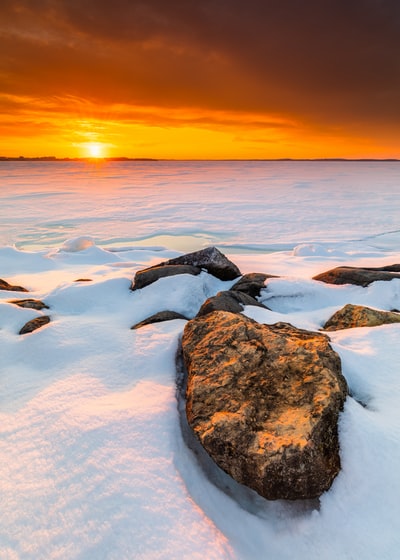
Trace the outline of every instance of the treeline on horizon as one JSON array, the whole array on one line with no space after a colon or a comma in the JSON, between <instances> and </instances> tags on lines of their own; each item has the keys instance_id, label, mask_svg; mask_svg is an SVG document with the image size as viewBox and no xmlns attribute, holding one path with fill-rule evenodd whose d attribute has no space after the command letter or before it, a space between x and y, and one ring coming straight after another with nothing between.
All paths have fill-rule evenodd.
<instances>
[{"instance_id":1,"label":"treeline on horizon","mask_svg":"<svg viewBox=\"0 0 400 560\"><path fill-rule=\"evenodd\" d=\"M33 161L48 162L104 161L165 161L267 161L288 162L292 161L329 162L400 162L399 158L251 158L241 159L239 158L212 160L204 158L198 159L187 159L155 158L139 157L135 158L122 156L108 157L64 157L60 158L55 156L38 156L30 157L20 156L16 157L8 156L0 156L0 162L3 161L29 162Z\"/></svg>"}]
</instances>

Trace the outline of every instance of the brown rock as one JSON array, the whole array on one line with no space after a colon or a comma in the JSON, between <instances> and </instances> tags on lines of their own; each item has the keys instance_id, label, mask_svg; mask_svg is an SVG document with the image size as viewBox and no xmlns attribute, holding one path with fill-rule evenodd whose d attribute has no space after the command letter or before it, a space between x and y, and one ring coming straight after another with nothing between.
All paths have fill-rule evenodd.
<instances>
[{"instance_id":1,"label":"brown rock","mask_svg":"<svg viewBox=\"0 0 400 560\"><path fill-rule=\"evenodd\" d=\"M188 422L205 449L218 465L238 482L246 485L268 499L305 499L318 497L329 488L340 468L337 420L347 393L347 384L341 373L340 359L330 346L326 335L297 329L283 322L268 327L243 316L221 311L216 311L207 315L193 319L186 324L182 341L183 357L188 373L186 411Z\"/></svg>"},{"instance_id":2,"label":"brown rock","mask_svg":"<svg viewBox=\"0 0 400 560\"><path fill-rule=\"evenodd\" d=\"M132 326L131 329L137 329L147 325L162 322L168 321L176 319L181 319L188 320L188 318L181 314L174 311L165 310L152 315L149 317Z\"/></svg>"},{"instance_id":3,"label":"brown rock","mask_svg":"<svg viewBox=\"0 0 400 560\"><path fill-rule=\"evenodd\" d=\"M138 271L135 275L134 282L131 288L133 290L141 289L153 283L161 278L182 274L187 274L196 275L200 274L201 270L200 268L189 265L165 265L161 264L159 265Z\"/></svg>"},{"instance_id":4,"label":"brown rock","mask_svg":"<svg viewBox=\"0 0 400 560\"><path fill-rule=\"evenodd\" d=\"M400 265L396 264L378 268L362 268L345 266L332 269L313 277L313 279L327 283L340 285L345 284L352 284L365 287L375 281L389 281L395 278L400 278Z\"/></svg>"},{"instance_id":5,"label":"brown rock","mask_svg":"<svg viewBox=\"0 0 400 560\"><path fill-rule=\"evenodd\" d=\"M383 311L356 305L348 304L338 311L327 321L323 327L323 330L330 331L334 331L342 329L361 327L372 327L387 324L400 322L400 313Z\"/></svg>"},{"instance_id":6,"label":"brown rock","mask_svg":"<svg viewBox=\"0 0 400 560\"><path fill-rule=\"evenodd\" d=\"M20 307L25 308L31 308L33 309L40 310L44 308L49 309L49 307L43 302L39 300L33 299L16 299L14 300L9 300L9 303L11 303Z\"/></svg>"},{"instance_id":7,"label":"brown rock","mask_svg":"<svg viewBox=\"0 0 400 560\"><path fill-rule=\"evenodd\" d=\"M29 321L23 326L19 332L20 335L27 334L32 332L36 330L49 323L50 321L50 317L46 316L41 316L33 319Z\"/></svg>"},{"instance_id":8,"label":"brown rock","mask_svg":"<svg viewBox=\"0 0 400 560\"><path fill-rule=\"evenodd\" d=\"M2 279L0 279L0 290L12 291L21 292L28 292L28 290L23 287L19 286L11 285L6 281Z\"/></svg>"}]
</instances>

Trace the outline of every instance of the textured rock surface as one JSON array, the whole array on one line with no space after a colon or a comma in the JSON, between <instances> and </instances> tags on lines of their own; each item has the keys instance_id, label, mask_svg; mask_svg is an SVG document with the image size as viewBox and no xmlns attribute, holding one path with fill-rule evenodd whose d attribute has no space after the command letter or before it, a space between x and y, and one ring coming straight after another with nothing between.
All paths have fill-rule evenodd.
<instances>
[{"instance_id":1,"label":"textured rock surface","mask_svg":"<svg viewBox=\"0 0 400 560\"><path fill-rule=\"evenodd\" d=\"M50 321L50 317L46 316L41 316L33 319L29 321L23 326L19 332L20 335L27 334L32 332L36 330L49 323Z\"/></svg>"},{"instance_id":2,"label":"textured rock surface","mask_svg":"<svg viewBox=\"0 0 400 560\"><path fill-rule=\"evenodd\" d=\"M49 309L49 308L45 303L40 300L32 299L16 299L14 300L9 300L9 303L11 303L20 307L25 308L30 308L38 310L45 309L43 308Z\"/></svg>"},{"instance_id":3,"label":"textured rock surface","mask_svg":"<svg viewBox=\"0 0 400 560\"><path fill-rule=\"evenodd\" d=\"M341 373L340 359L330 346L326 335L300 330L284 323L269 326L260 324L243 316L221 311L216 311L207 315L193 319L186 324L182 341L183 357L188 374L186 397L186 413L189 424L205 449L218 465L237 481L255 490L267 499L304 499L317 497L329 488L340 467L337 419L347 393L347 385Z\"/></svg>"},{"instance_id":4,"label":"textured rock surface","mask_svg":"<svg viewBox=\"0 0 400 560\"><path fill-rule=\"evenodd\" d=\"M147 325L177 319L181 319L188 320L188 318L181 314L174 311L165 310L154 314L147 318L132 326L131 329L137 329Z\"/></svg>"},{"instance_id":5,"label":"textured rock surface","mask_svg":"<svg viewBox=\"0 0 400 560\"><path fill-rule=\"evenodd\" d=\"M332 269L315 276L313 279L327 283L334 284L352 284L365 287L375 281L389 281L395 278L400 278L400 264L395 264L379 268L363 268L343 266Z\"/></svg>"},{"instance_id":6,"label":"textured rock surface","mask_svg":"<svg viewBox=\"0 0 400 560\"><path fill-rule=\"evenodd\" d=\"M222 280L233 280L241 275L240 269L215 247L208 247L208 248L198 251L190 253L184 255L167 261L159 265L182 265L182 264L195 266L205 270L216 277Z\"/></svg>"},{"instance_id":7,"label":"textured rock surface","mask_svg":"<svg viewBox=\"0 0 400 560\"><path fill-rule=\"evenodd\" d=\"M12 291L23 292L28 292L28 290L23 287L19 286L11 285L6 281L2 279L0 279L0 290Z\"/></svg>"},{"instance_id":8,"label":"textured rock surface","mask_svg":"<svg viewBox=\"0 0 400 560\"><path fill-rule=\"evenodd\" d=\"M197 316L202 316L217 310L228 311L232 313L242 313L244 305L252 305L265 308L265 306L249 295L243 292L238 291L238 292L228 290L220 292L215 296L208 298L203 304L197 314Z\"/></svg>"},{"instance_id":9,"label":"textured rock surface","mask_svg":"<svg viewBox=\"0 0 400 560\"><path fill-rule=\"evenodd\" d=\"M244 275L243 275L241 279L231 287L231 291L236 291L248 294L249 295L254 298L259 297L261 291L265 286L265 281L269 278L275 278L278 276L261 273L249 273Z\"/></svg>"},{"instance_id":10,"label":"textured rock surface","mask_svg":"<svg viewBox=\"0 0 400 560\"><path fill-rule=\"evenodd\" d=\"M323 327L324 330L329 331L359 327L372 327L392 323L400 322L400 313L389 312L356 305L348 304L338 311L327 321Z\"/></svg>"},{"instance_id":11,"label":"textured rock surface","mask_svg":"<svg viewBox=\"0 0 400 560\"><path fill-rule=\"evenodd\" d=\"M182 274L186 274L197 275L201 273L201 268L189 265L166 265L162 263L159 265L138 271L135 275L134 282L131 289L134 290L143 288L153 283L161 278Z\"/></svg>"}]
</instances>

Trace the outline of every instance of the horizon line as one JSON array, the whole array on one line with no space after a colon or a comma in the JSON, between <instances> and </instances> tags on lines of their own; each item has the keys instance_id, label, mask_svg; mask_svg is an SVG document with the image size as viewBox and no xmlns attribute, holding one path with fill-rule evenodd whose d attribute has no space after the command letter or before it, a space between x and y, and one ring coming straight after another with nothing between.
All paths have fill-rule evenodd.
<instances>
[{"instance_id":1,"label":"horizon line","mask_svg":"<svg viewBox=\"0 0 400 560\"><path fill-rule=\"evenodd\" d=\"M129 161L147 161L151 162L162 161L222 161L239 161L257 161L261 162L266 161L271 161L282 162L289 161L322 162L326 161L339 162L399 162L400 158L353 158L337 157L315 158L292 158L288 157L276 158L219 158L215 159L205 158L162 158L140 157L117 156L103 157L67 157L45 156L0 156L0 162L5 161L15 161L20 162L29 161L52 162L74 162L81 161L83 162L120 161L124 162Z\"/></svg>"}]
</instances>

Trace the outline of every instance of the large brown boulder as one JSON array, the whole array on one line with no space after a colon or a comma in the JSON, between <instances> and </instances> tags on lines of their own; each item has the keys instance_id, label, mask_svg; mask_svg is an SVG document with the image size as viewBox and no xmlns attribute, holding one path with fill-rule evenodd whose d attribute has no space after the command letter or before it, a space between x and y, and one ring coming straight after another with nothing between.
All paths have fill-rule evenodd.
<instances>
[{"instance_id":1,"label":"large brown boulder","mask_svg":"<svg viewBox=\"0 0 400 560\"><path fill-rule=\"evenodd\" d=\"M197 317L186 324L182 340L183 358L188 374L186 396L186 412L189 425L208 453L220 467L237 481L253 489L268 499L304 499L317 497L330 487L340 468L337 421L347 393L347 384L341 373L340 359L330 346L327 335L301 330L284 323L269 326L260 324L246 317L223 311L215 311L204 316Z\"/></svg>"},{"instance_id":2,"label":"large brown boulder","mask_svg":"<svg viewBox=\"0 0 400 560\"><path fill-rule=\"evenodd\" d=\"M323 327L323 330L330 331L334 331L342 329L361 327L372 327L387 324L400 322L400 313L383 311L362 306L350 304L346 304L343 308L339 310L327 321Z\"/></svg>"},{"instance_id":3,"label":"large brown boulder","mask_svg":"<svg viewBox=\"0 0 400 560\"><path fill-rule=\"evenodd\" d=\"M375 281L389 281L395 278L400 278L400 264L395 264L382 267L357 267L343 266L332 269L313 277L313 279L327 283L340 285L347 284L359 285L365 287Z\"/></svg>"}]
</instances>

